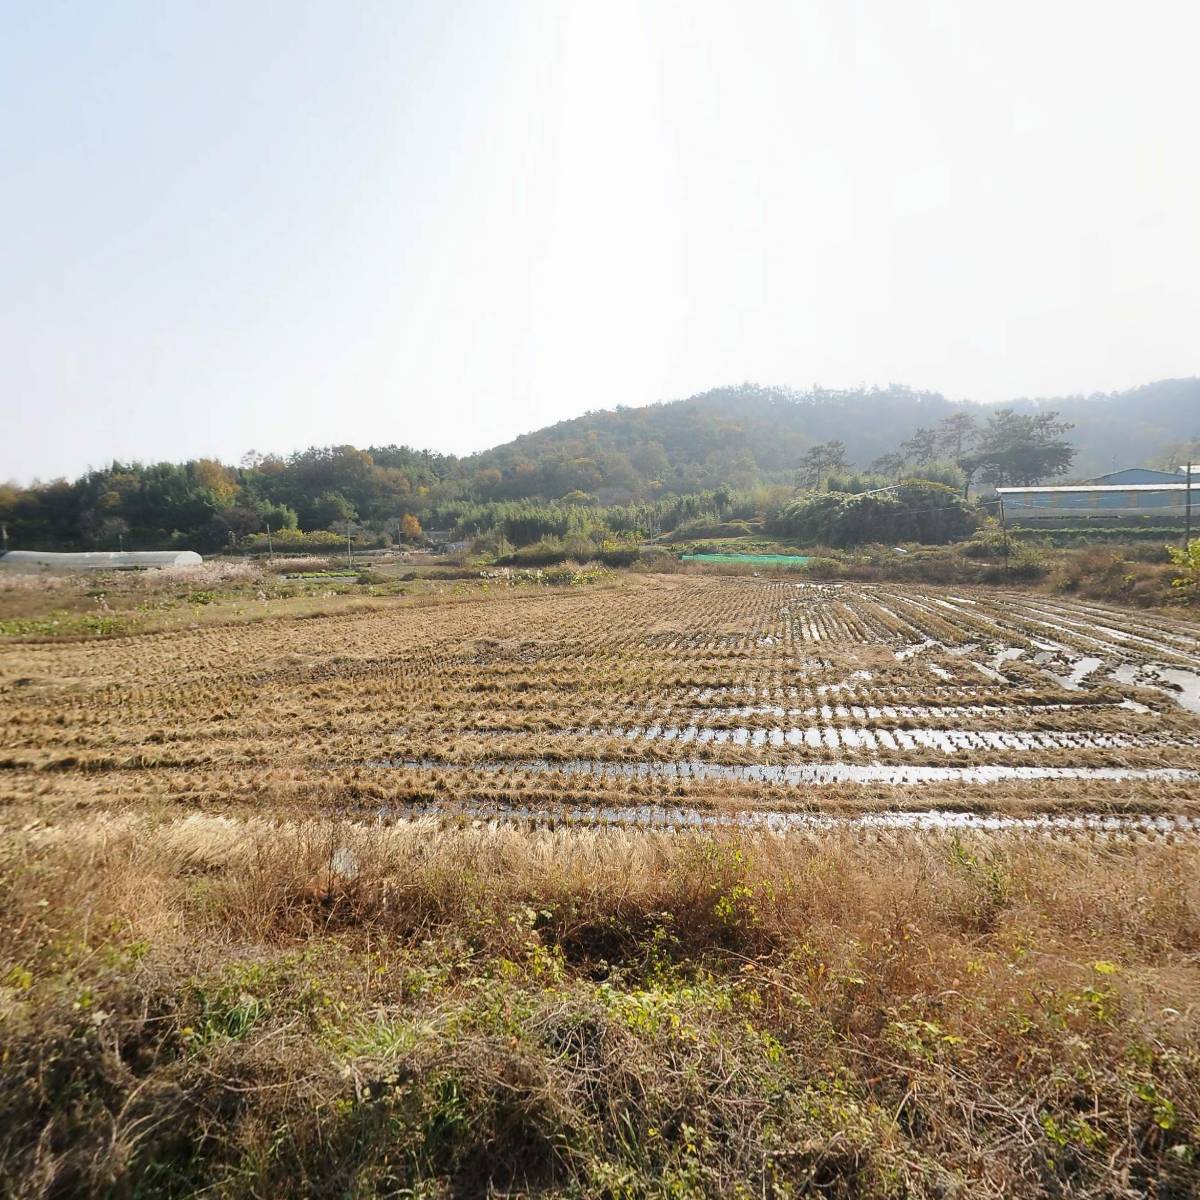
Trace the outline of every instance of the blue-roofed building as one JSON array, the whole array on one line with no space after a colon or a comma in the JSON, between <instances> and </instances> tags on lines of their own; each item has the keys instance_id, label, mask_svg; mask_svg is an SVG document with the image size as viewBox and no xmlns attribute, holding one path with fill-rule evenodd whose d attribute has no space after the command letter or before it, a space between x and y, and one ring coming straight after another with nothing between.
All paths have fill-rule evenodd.
<instances>
[{"instance_id":1,"label":"blue-roofed building","mask_svg":"<svg viewBox=\"0 0 1200 1200\"><path fill-rule=\"evenodd\" d=\"M1183 481L1184 471L1173 472L1143 467L1132 467L1112 472L1086 481L1087 484L1112 486L1153 484L1158 483L1178 483Z\"/></svg>"}]
</instances>

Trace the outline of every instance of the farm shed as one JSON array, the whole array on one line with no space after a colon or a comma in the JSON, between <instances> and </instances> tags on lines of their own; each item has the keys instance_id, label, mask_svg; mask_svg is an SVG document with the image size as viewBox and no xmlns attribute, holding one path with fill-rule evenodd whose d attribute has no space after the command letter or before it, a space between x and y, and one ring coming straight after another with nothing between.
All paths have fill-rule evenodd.
<instances>
[{"instance_id":1,"label":"farm shed","mask_svg":"<svg viewBox=\"0 0 1200 1200\"><path fill-rule=\"evenodd\" d=\"M1182 483L1186 471L1172 472L1142 467L1131 467L1105 474L1086 481L1087 484L1110 486L1139 485L1161 483Z\"/></svg>"},{"instance_id":2,"label":"farm shed","mask_svg":"<svg viewBox=\"0 0 1200 1200\"><path fill-rule=\"evenodd\" d=\"M14 550L0 556L0 566L29 572L132 569L202 564L202 557L193 551L101 552L51 552Z\"/></svg>"},{"instance_id":3,"label":"farm shed","mask_svg":"<svg viewBox=\"0 0 1200 1200\"><path fill-rule=\"evenodd\" d=\"M1188 488L1183 476L1167 476L1178 481L1134 484L1084 484L1060 486L1003 487L996 490L1004 502L1005 513L1010 520L1067 523L1077 520L1091 520L1176 522L1184 520ZM1200 485L1192 482L1193 511L1200 511Z\"/></svg>"}]
</instances>

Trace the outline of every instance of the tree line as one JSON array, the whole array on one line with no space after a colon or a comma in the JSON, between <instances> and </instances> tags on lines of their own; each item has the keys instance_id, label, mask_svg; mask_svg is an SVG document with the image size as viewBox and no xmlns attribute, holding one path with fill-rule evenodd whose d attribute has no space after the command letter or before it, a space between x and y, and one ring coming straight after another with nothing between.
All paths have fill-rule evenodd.
<instances>
[{"instance_id":1,"label":"tree line","mask_svg":"<svg viewBox=\"0 0 1200 1200\"><path fill-rule=\"evenodd\" d=\"M874 459L864 472L854 472L842 441L834 440L811 447L800 461L796 475L797 493L773 521L776 532L802 542L844 547L868 542L901 541L941 544L962 538L980 523L984 513L969 501L971 487L1031 486L1067 473L1077 452L1064 436L1072 427L1055 412L1021 413L1006 408L993 411L982 425L970 411L955 412L933 426L919 427L892 450Z\"/></svg>"},{"instance_id":2,"label":"tree line","mask_svg":"<svg viewBox=\"0 0 1200 1200\"><path fill-rule=\"evenodd\" d=\"M1002 408L980 423L969 412L954 412L932 427L921 427L856 473L843 442L834 438L794 453L786 478L764 479L762 471L733 469L711 486L682 491L663 484L665 452L624 456L630 473L602 446L583 456L574 445L547 452L546 461L482 456L467 460L394 445L359 449L349 445L308 449L285 457L248 454L236 467L205 458L181 463L113 463L77 478L24 487L0 485L0 520L8 526L11 546L48 549L193 548L206 552L255 545L268 535L336 532L383 542L418 543L426 531L446 531L456 538L492 538L517 548L553 538L643 539L671 531L699 537L736 535L747 521L786 536L849 537L872 514L882 529L912 488L853 506L854 519L833 519L825 499L815 526L805 513L813 491L855 495L918 479L965 494L970 484L1030 483L1066 472L1075 452L1062 436L1070 427L1053 412L1025 414Z\"/></svg>"},{"instance_id":3,"label":"tree line","mask_svg":"<svg viewBox=\"0 0 1200 1200\"><path fill-rule=\"evenodd\" d=\"M934 470L938 477L956 474L965 492L974 484L996 487L1032 486L1066 473L1076 458L1076 448L1062 436L1074 427L1060 419L1058 412L1022 413L1004 407L991 413L982 425L970 411L957 412L931 427L919 427L896 447L870 462L868 472L898 481L908 473ZM827 477L851 471L844 442L835 440L811 447L800 460L796 485L810 489L819 488Z\"/></svg>"}]
</instances>

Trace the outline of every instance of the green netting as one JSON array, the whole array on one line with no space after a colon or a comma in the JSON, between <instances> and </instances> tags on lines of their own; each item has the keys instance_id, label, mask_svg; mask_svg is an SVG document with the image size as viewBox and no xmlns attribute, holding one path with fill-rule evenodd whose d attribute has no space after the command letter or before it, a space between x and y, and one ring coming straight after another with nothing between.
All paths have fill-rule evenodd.
<instances>
[{"instance_id":1,"label":"green netting","mask_svg":"<svg viewBox=\"0 0 1200 1200\"><path fill-rule=\"evenodd\" d=\"M812 560L810 556L779 554L719 553L682 554L680 559L699 561L753 563L768 565L782 564L803 566Z\"/></svg>"}]
</instances>

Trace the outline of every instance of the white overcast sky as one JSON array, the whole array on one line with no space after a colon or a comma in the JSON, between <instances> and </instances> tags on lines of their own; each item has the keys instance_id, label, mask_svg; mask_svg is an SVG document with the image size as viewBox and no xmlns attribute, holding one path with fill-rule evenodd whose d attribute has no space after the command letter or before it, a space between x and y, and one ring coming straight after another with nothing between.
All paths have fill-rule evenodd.
<instances>
[{"instance_id":1,"label":"white overcast sky","mask_svg":"<svg viewBox=\"0 0 1200 1200\"><path fill-rule=\"evenodd\" d=\"M53 477L118 458L226 457L334 442L401 442L464 453L591 408L652 402L744 380L808 387L898 382L984 400L1119 388L1200 371L1200 91L1196 88L1200 8L1193 0L474 0L115 2L0 1L0 352L4 404L0 478Z\"/></svg>"}]
</instances>

